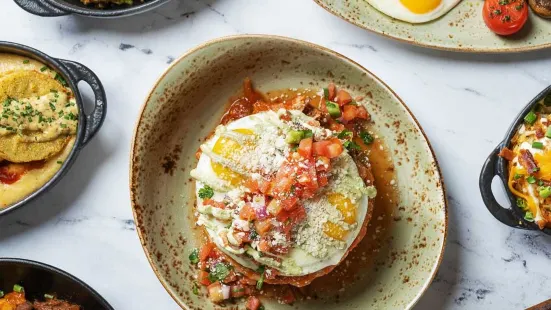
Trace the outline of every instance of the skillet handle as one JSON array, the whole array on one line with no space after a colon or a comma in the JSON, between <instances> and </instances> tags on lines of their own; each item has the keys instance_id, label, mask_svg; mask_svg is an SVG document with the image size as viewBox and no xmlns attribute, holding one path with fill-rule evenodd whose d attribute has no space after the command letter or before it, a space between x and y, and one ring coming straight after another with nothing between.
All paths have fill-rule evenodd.
<instances>
[{"instance_id":1,"label":"skillet handle","mask_svg":"<svg viewBox=\"0 0 551 310\"><path fill-rule=\"evenodd\" d=\"M106 94L102 84L95 73L85 66L79 63L67 60L58 59L68 70L75 82L83 81L90 85L94 94L95 102L94 110L89 115L85 115L85 130L84 137L81 143L82 148L88 143L100 129L105 119L107 108Z\"/></svg>"},{"instance_id":2,"label":"skillet handle","mask_svg":"<svg viewBox=\"0 0 551 310\"><path fill-rule=\"evenodd\" d=\"M513 213L513 210L509 208L508 209L504 208L498 203L493 194L491 187L493 179L497 173L496 170L496 166L501 146L497 146L489 156L483 166L479 180L479 187L483 201L490 213L498 220L502 223L513 228L530 229L524 225L523 221L519 220Z\"/></svg>"},{"instance_id":3,"label":"skillet handle","mask_svg":"<svg viewBox=\"0 0 551 310\"><path fill-rule=\"evenodd\" d=\"M24 10L32 14L44 17L51 17L69 15L69 13L59 9L49 4L42 0L14 0L14 2Z\"/></svg>"}]
</instances>

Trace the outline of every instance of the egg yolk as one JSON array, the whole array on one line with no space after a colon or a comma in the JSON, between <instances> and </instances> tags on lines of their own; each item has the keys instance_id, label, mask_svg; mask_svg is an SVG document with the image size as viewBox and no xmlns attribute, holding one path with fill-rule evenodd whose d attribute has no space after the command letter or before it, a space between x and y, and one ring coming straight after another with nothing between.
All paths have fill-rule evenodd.
<instances>
[{"instance_id":1,"label":"egg yolk","mask_svg":"<svg viewBox=\"0 0 551 310\"><path fill-rule=\"evenodd\" d=\"M324 233L328 236L334 239L343 241L347 235L348 231L344 229L340 226L334 223L330 222L326 222L324 225Z\"/></svg>"},{"instance_id":2,"label":"egg yolk","mask_svg":"<svg viewBox=\"0 0 551 310\"><path fill-rule=\"evenodd\" d=\"M349 224L354 224L356 221L356 206L352 202L352 201L343 195L339 193L331 193L327 195L329 203L336 207L338 211L343 215L344 221Z\"/></svg>"},{"instance_id":3,"label":"egg yolk","mask_svg":"<svg viewBox=\"0 0 551 310\"><path fill-rule=\"evenodd\" d=\"M220 137L216 142L212 150L214 153L219 155L225 158L230 159L233 154L238 154L242 151L242 146L238 142L233 139L225 137ZM211 162L211 166L214 172L222 179L229 182L233 186L237 186L243 181L244 177L219 163ZM243 134L249 135L253 135L255 133L251 130L247 129L237 129L233 131Z\"/></svg>"},{"instance_id":4,"label":"egg yolk","mask_svg":"<svg viewBox=\"0 0 551 310\"><path fill-rule=\"evenodd\" d=\"M414 13L418 14L422 14L430 12L437 8L440 4L441 4L442 0L400 0L401 3L409 10Z\"/></svg>"}]
</instances>

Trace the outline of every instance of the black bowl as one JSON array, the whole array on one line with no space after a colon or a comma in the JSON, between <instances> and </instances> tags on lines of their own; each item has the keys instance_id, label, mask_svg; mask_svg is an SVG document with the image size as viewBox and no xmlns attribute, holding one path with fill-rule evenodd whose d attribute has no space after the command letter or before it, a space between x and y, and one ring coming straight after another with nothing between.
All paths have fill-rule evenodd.
<instances>
[{"instance_id":1,"label":"black bowl","mask_svg":"<svg viewBox=\"0 0 551 310\"><path fill-rule=\"evenodd\" d=\"M82 310L114 310L105 299L104 299L92 288L77 278L57 268L38 262L28 260L8 258L0 258L0 289L5 293L11 292L15 284L21 285L25 290L25 294L28 300L44 300L44 294L49 294L72 303L80 305Z\"/></svg>"},{"instance_id":2,"label":"black bowl","mask_svg":"<svg viewBox=\"0 0 551 310\"><path fill-rule=\"evenodd\" d=\"M75 143L71 152L62 165L59 171L45 184L40 188L22 200L18 202L0 210L0 216L4 215L26 204L41 194L53 187L69 170L81 149L89 142L102 126L106 113L106 95L103 87L99 79L90 69L79 63L67 60L53 58L35 49L19 44L8 42L0 41L0 53L7 53L16 54L42 62L61 75L67 82L74 93L79 111L79 121ZM84 114L83 101L77 85L82 80L91 86L95 99L95 106L93 111L88 115Z\"/></svg>"},{"instance_id":3,"label":"black bowl","mask_svg":"<svg viewBox=\"0 0 551 310\"><path fill-rule=\"evenodd\" d=\"M17 4L26 11L35 15L47 17L60 16L71 14L75 14L92 17L109 18L128 16L151 10L171 0L147 0L143 3L132 5L124 5L103 9L96 8L92 6L87 6L83 4L78 0L14 0L16 4Z\"/></svg>"},{"instance_id":4,"label":"black bowl","mask_svg":"<svg viewBox=\"0 0 551 310\"><path fill-rule=\"evenodd\" d=\"M509 176L508 167L508 161L498 155L504 147L511 147L511 140L522 125L525 117L542 99L551 94L551 86L549 86L532 100L529 104L524 107L510 127L506 134L504 139L494 150L489 156L483 166L479 180L479 185L483 201L490 212L495 218L504 224L514 228L533 230L540 230L538 226L533 222L526 221L524 218L524 212L516 205L516 197L512 194L507 185ZM509 208L504 208L496 201L491 188L492 181L496 175L501 179L510 202ZM541 231L551 236L551 229L545 228Z\"/></svg>"}]
</instances>

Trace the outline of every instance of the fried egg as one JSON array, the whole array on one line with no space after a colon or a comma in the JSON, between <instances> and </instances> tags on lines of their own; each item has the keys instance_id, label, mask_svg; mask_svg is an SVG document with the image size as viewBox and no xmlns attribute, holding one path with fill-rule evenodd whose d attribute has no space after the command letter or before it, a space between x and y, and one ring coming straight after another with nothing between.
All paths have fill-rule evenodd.
<instances>
[{"instance_id":1,"label":"fried egg","mask_svg":"<svg viewBox=\"0 0 551 310\"><path fill-rule=\"evenodd\" d=\"M241 265L255 271L262 265L275 269L283 276L300 276L314 273L327 267L336 265L341 261L360 232L368 211L368 201L375 196L376 191L374 187L365 185L351 156L346 151L331 162L334 172L327 185L312 198L301 202L306 211L306 219L293 233L291 248L288 254L279 256L275 258L264 255L258 250L256 240L242 247L234 237L234 230L247 231L255 226L239 218L239 212L248 194L253 207L265 207L264 196L259 194L251 198L242 182L256 174L264 175L277 172L290 152L291 146L285 141L286 133L292 129L279 119L278 112L266 111L239 119L225 126L218 126L213 136L201 146L202 152L196 168L190 173L196 180L196 187L198 218L197 224L205 227L209 236L219 249ZM213 189L212 200L226 203L227 208L218 208L204 204L199 191L207 185ZM297 111L291 111L294 125L299 121L304 125L313 119ZM333 133L327 129L311 127L314 137L330 137Z\"/></svg>"},{"instance_id":2,"label":"fried egg","mask_svg":"<svg viewBox=\"0 0 551 310\"><path fill-rule=\"evenodd\" d=\"M379 11L393 18L411 23L425 23L436 19L444 15L456 6L461 0L365 0L372 6Z\"/></svg>"}]
</instances>

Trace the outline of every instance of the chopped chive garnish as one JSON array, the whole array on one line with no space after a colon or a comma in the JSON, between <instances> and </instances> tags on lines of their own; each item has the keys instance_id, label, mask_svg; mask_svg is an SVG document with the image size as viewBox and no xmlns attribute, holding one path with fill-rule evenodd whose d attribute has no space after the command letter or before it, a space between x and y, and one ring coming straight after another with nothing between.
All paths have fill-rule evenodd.
<instances>
[{"instance_id":1,"label":"chopped chive garnish","mask_svg":"<svg viewBox=\"0 0 551 310\"><path fill-rule=\"evenodd\" d=\"M525 213L524 219L527 221L532 222L534 221L534 217L532 213L532 212L529 211Z\"/></svg>"},{"instance_id":2,"label":"chopped chive garnish","mask_svg":"<svg viewBox=\"0 0 551 310\"><path fill-rule=\"evenodd\" d=\"M42 66L44 67L40 68L40 71L43 72L47 70L48 68L46 66Z\"/></svg>"},{"instance_id":3,"label":"chopped chive garnish","mask_svg":"<svg viewBox=\"0 0 551 310\"><path fill-rule=\"evenodd\" d=\"M543 143L541 142L536 142L538 141L532 143L532 148L541 149L543 149Z\"/></svg>"},{"instance_id":4,"label":"chopped chive garnish","mask_svg":"<svg viewBox=\"0 0 551 310\"><path fill-rule=\"evenodd\" d=\"M265 266L260 266L257 272L261 273L261 275L259 279L256 284L256 286L257 290L261 290L263 285L265 274Z\"/></svg>"},{"instance_id":5,"label":"chopped chive garnish","mask_svg":"<svg viewBox=\"0 0 551 310\"><path fill-rule=\"evenodd\" d=\"M206 185L203 188L199 189L198 194L199 198L204 199L209 199L213 197L214 195L214 191L210 186Z\"/></svg>"},{"instance_id":6,"label":"chopped chive garnish","mask_svg":"<svg viewBox=\"0 0 551 310\"><path fill-rule=\"evenodd\" d=\"M194 282L193 284L192 291L195 295L199 295L199 285L198 287L197 283Z\"/></svg>"},{"instance_id":7,"label":"chopped chive garnish","mask_svg":"<svg viewBox=\"0 0 551 310\"><path fill-rule=\"evenodd\" d=\"M537 118L537 115L532 111L531 111L524 117L524 121L529 124L531 125L534 124Z\"/></svg>"},{"instance_id":8,"label":"chopped chive garnish","mask_svg":"<svg viewBox=\"0 0 551 310\"><path fill-rule=\"evenodd\" d=\"M327 101L329 98L329 92L328 88L323 88L324 97Z\"/></svg>"},{"instance_id":9,"label":"chopped chive garnish","mask_svg":"<svg viewBox=\"0 0 551 310\"><path fill-rule=\"evenodd\" d=\"M529 184L533 184L536 183L536 178L534 176L530 176L526 178L526 179Z\"/></svg>"},{"instance_id":10,"label":"chopped chive garnish","mask_svg":"<svg viewBox=\"0 0 551 310\"><path fill-rule=\"evenodd\" d=\"M63 161L58 160L57 163L58 164L63 164Z\"/></svg>"},{"instance_id":11,"label":"chopped chive garnish","mask_svg":"<svg viewBox=\"0 0 551 310\"><path fill-rule=\"evenodd\" d=\"M16 283L13 287L13 291L19 293L20 293L24 292L24 288L21 286L17 284Z\"/></svg>"},{"instance_id":12,"label":"chopped chive garnish","mask_svg":"<svg viewBox=\"0 0 551 310\"><path fill-rule=\"evenodd\" d=\"M360 137L366 145L370 144L374 142L374 138L370 133L365 131L366 132L360 132L359 137L360 135Z\"/></svg>"},{"instance_id":13,"label":"chopped chive garnish","mask_svg":"<svg viewBox=\"0 0 551 310\"><path fill-rule=\"evenodd\" d=\"M193 249L189 256L189 259L192 264L197 264L199 261L199 251L196 247L195 249Z\"/></svg>"},{"instance_id":14,"label":"chopped chive garnish","mask_svg":"<svg viewBox=\"0 0 551 310\"><path fill-rule=\"evenodd\" d=\"M49 294L44 294L44 298L47 299L54 299L54 296Z\"/></svg>"},{"instance_id":15,"label":"chopped chive garnish","mask_svg":"<svg viewBox=\"0 0 551 310\"><path fill-rule=\"evenodd\" d=\"M546 187L541 187L539 190L539 195L544 199L549 198L547 197L551 196L551 186L544 186Z\"/></svg>"},{"instance_id":16,"label":"chopped chive garnish","mask_svg":"<svg viewBox=\"0 0 551 310\"><path fill-rule=\"evenodd\" d=\"M348 140L343 143L343 146L350 151L355 150L359 150L361 149L359 145L354 142L350 140Z\"/></svg>"},{"instance_id":17,"label":"chopped chive garnish","mask_svg":"<svg viewBox=\"0 0 551 310\"><path fill-rule=\"evenodd\" d=\"M25 60L24 59L23 64L27 64L30 63L30 60Z\"/></svg>"},{"instance_id":18,"label":"chopped chive garnish","mask_svg":"<svg viewBox=\"0 0 551 310\"><path fill-rule=\"evenodd\" d=\"M514 178L516 180L522 178L523 175L521 174L515 173Z\"/></svg>"}]
</instances>

